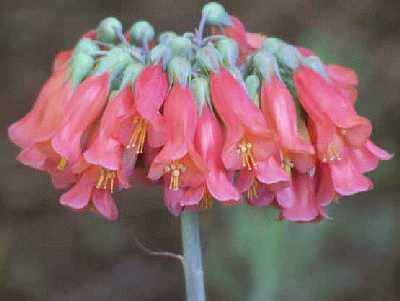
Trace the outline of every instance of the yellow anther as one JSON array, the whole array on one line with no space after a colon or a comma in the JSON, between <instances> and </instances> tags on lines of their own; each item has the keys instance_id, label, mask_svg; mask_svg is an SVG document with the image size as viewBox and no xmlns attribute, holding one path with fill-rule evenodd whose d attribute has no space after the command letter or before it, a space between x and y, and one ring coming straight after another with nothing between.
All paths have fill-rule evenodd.
<instances>
[{"instance_id":1,"label":"yellow anther","mask_svg":"<svg viewBox=\"0 0 400 301\"><path fill-rule=\"evenodd\" d=\"M257 197L258 195L257 191L258 187L258 182L256 181L255 180L247 192L247 196L248 200L251 200Z\"/></svg>"},{"instance_id":2,"label":"yellow anther","mask_svg":"<svg viewBox=\"0 0 400 301\"><path fill-rule=\"evenodd\" d=\"M178 190L180 185L180 177L182 173L186 171L186 166L181 163L179 163L172 161L174 162L172 162L164 168L165 173L170 173L171 175L169 187L169 189L174 190Z\"/></svg>"},{"instance_id":3,"label":"yellow anther","mask_svg":"<svg viewBox=\"0 0 400 301\"><path fill-rule=\"evenodd\" d=\"M256 163L253 156L252 151L252 144L243 139L238 146L237 150L241 157L242 161L243 167L246 167L250 172L256 165Z\"/></svg>"},{"instance_id":4,"label":"yellow anther","mask_svg":"<svg viewBox=\"0 0 400 301\"><path fill-rule=\"evenodd\" d=\"M102 168L100 172L100 175L96 184L96 188L98 189L107 190L111 192L111 193L114 192L115 181L116 177L116 172L111 170L109 170Z\"/></svg>"},{"instance_id":5,"label":"yellow anther","mask_svg":"<svg viewBox=\"0 0 400 301\"><path fill-rule=\"evenodd\" d=\"M137 154L143 153L143 150L146 137L147 129L147 125L146 121L142 118L138 117L135 117L133 122L134 124L134 129L131 136L129 141L126 147L129 148L135 148Z\"/></svg>"},{"instance_id":6,"label":"yellow anther","mask_svg":"<svg viewBox=\"0 0 400 301\"><path fill-rule=\"evenodd\" d=\"M62 157L61 157L57 166L57 169L61 171L63 171L65 168L67 164L67 162L66 158Z\"/></svg>"},{"instance_id":7,"label":"yellow anther","mask_svg":"<svg viewBox=\"0 0 400 301\"><path fill-rule=\"evenodd\" d=\"M211 209L213 205L213 199L207 190L204 194L204 195L199 204L199 207L202 209Z\"/></svg>"}]
</instances>

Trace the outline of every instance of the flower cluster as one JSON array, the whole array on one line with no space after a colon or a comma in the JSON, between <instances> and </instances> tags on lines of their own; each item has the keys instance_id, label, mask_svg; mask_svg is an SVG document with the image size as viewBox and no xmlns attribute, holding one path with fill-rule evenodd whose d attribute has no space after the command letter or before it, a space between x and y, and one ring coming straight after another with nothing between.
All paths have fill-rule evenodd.
<instances>
[{"instance_id":1,"label":"flower cluster","mask_svg":"<svg viewBox=\"0 0 400 301\"><path fill-rule=\"evenodd\" d=\"M294 46L279 39L247 32L240 20L228 14L220 4L212 2L204 6L199 27L194 33L163 32L156 41L154 28L147 21L138 21L126 33L118 20L111 17L102 21L96 29L83 35L74 49L59 53L54 60L52 73L40 92L31 111L9 127L9 138L22 149L16 159L24 164L48 173L55 187L68 190L60 197L60 203L76 210L91 209L111 220L118 218L118 211L112 196L113 192L131 187L135 168L144 169L148 178L155 183L163 183L165 204L173 215L178 215L184 210L210 209L214 199L226 205L246 203L255 206L273 206L279 210L281 219L299 222L317 221L326 216L324 208L336 199L371 189L373 184L364 174L376 168L379 160L391 159L391 155L370 142L372 127L369 120L357 114L354 104L357 98L357 77L353 70L337 65L325 65L318 56L310 50ZM207 25L211 36L203 37Z\"/></svg>"}]
</instances>

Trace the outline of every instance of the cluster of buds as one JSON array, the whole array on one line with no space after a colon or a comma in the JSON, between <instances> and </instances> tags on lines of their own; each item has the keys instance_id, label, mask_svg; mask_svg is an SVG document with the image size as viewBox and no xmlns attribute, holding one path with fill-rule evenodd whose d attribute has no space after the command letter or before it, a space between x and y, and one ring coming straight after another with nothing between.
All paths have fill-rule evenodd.
<instances>
[{"instance_id":1,"label":"cluster of buds","mask_svg":"<svg viewBox=\"0 0 400 301\"><path fill-rule=\"evenodd\" d=\"M317 221L326 216L324 208L335 199L371 189L373 184L364 174L376 168L379 160L388 160L392 156L369 141L372 128L369 120L358 115L354 106L357 96L357 76L351 69L337 65L326 65L310 50L291 45L277 38L247 32L240 20L228 14L220 4L213 2L204 5L199 28L181 35L168 31L156 36L154 29L147 21L138 21L125 33L119 20L111 17L102 21L96 29L83 35L73 50L63 51L56 56L51 76L43 87L31 111L9 127L9 138L22 149L17 158L23 164L48 173L55 187L68 190L60 197L60 203L78 211L90 209L111 220L118 218L118 211L112 196L112 192L131 187L135 169L144 170L147 178L156 184L163 184L165 204L173 215L178 215L184 210L209 209L215 200L227 205L247 203L253 206L272 206L279 210L281 219L299 222ZM206 27L211 35L203 37Z\"/></svg>"}]
</instances>

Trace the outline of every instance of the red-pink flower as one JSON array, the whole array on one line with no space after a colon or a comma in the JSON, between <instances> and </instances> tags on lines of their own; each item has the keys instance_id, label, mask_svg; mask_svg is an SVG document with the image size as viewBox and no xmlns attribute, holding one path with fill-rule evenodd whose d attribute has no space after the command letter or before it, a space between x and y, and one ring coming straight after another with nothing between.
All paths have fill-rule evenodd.
<instances>
[{"instance_id":1,"label":"red-pink flower","mask_svg":"<svg viewBox=\"0 0 400 301\"><path fill-rule=\"evenodd\" d=\"M8 130L8 135L12 142L22 148L30 147L36 143L42 142L51 139L57 129L59 129L66 105L72 96L73 92L71 83L68 79L68 65L65 61L69 60L70 54L67 53L57 54L54 64L54 71L40 92L31 111L21 119L10 126Z\"/></svg>"},{"instance_id":2,"label":"red-pink flower","mask_svg":"<svg viewBox=\"0 0 400 301\"><path fill-rule=\"evenodd\" d=\"M281 219L298 222L308 222L315 221L322 217L326 216L318 199L316 191L316 176L295 171L292 174L292 180L290 186L277 192L276 195L277 202L280 206Z\"/></svg>"},{"instance_id":3,"label":"red-pink flower","mask_svg":"<svg viewBox=\"0 0 400 301\"><path fill-rule=\"evenodd\" d=\"M109 80L109 72L104 72L103 74L91 76L84 80L77 88L70 102L66 108L64 114L60 128L52 139L52 145L54 149L60 156L62 161L71 165L71 166L78 162L81 157L84 143L84 136L91 128L97 120L103 111L107 101L110 87Z\"/></svg>"},{"instance_id":4,"label":"red-pink flower","mask_svg":"<svg viewBox=\"0 0 400 301\"><path fill-rule=\"evenodd\" d=\"M107 170L97 166L91 165L81 173L80 177L76 184L68 191L61 196L60 203L73 209L81 211L87 209L93 209L100 214L110 220L114 220L118 218L118 210L112 198L111 194L118 185L118 177L116 172L114 171Z\"/></svg>"},{"instance_id":5,"label":"red-pink flower","mask_svg":"<svg viewBox=\"0 0 400 301\"><path fill-rule=\"evenodd\" d=\"M240 194L232 184L228 177L220 156L223 145L223 135L221 126L206 104L204 105L200 113L195 136L195 147L196 149L207 166L207 172L203 177L201 184L197 187L189 187L182 196L182 205L188 206L193 205L198 205L201 200L204 200L200 206L209 207L212 197L221 202L237 202L240 198Z\"/></svg>"},{"instance_id":6,"label":"red-pink flower","mask_svg":"<svg viewBox=\"0 0 400 301\"><path fill-rule=\"evenodd\" d=\"M327 80L321 75L310 68L302 66L294 73L294 79L299 99L304 109L314 123L318 124L318 136L321 138L317 143L316 147L321 160L328 160L333 158L334 154L330 153L330 147L337 130L350 146L361 147L367 140L371 134L372 128L370 121L358 115L355 110L352 103L336 89L335 85Z\"/></svg>"},{"instance_id":7,"label":"red-pink flower","mask_svg":"<svg viewBox=\"0 0 400 301\"><path fill-rule=\"evenodd\" d=\"M138 154L143 153L144 146L146 141L150 147L155 148L161 147L165 142L165 128L163 118L160 112L168 91L168 82L167 77L161 65L152 65L144 68L135 80L133 91L133 95L129 96L130 107L120 119L120 128L116 134L121 143L123 144L134 153Z\"/></svg>"},{"instance_id":8,"label":"red-pink flower","mask_svg":"<svg viewBox=\"0 0 400 301\"><path fill-rule=\"evenodd\" d=\"M148 173L148 177L153 180L157 180L163 176L166 182L169 190L177 191L182 188L189 187L196 187L200 185L206 168L201 158L194 148L194 138L197 121L197 114L193 96L190 88L176 81L173 85L165 102L164 107L164 115L167 133L167 137L166 142L159 154L155 157ZM165 198L166 202L172 213L176 215L180 213L181 206L179 210L169 204L167 198Z\"/></svg>"},{"instance_id":9,"label":"red-pink flower","mask_svg":"<svg viewBox=\"0 0 400 301\"><path fill-rule=\"evenodd\" d=\"M226 136L222 153L222 160L225 166L229 170L240 170L244 168L251 170L257 165L257 162L265 161L277 150L273 133L268 129L267 124L261 112L250 99L242 85L225 69L221 70L210 75L210 84L212 101L226 128Z\"/></svg>"},{"instance_id":10,"label":"red-pink flower","mask_svg":"<svg viewBox=\"0 0 400 301\"><path fill-rule=\"evenodd\" d=\"M298 128L298 121L296 109L293 99L289 91L285 85L276 75L272 75L270 79L264 79L261 89L261 109L269 123L270 127L275 131L279 139L279 144L283 159L285 170L290 171L291 167L294 167L301 172L306 172L310 170L314 167L314 149L305 132L303 137Z\"/></svg>"}]
</instances>

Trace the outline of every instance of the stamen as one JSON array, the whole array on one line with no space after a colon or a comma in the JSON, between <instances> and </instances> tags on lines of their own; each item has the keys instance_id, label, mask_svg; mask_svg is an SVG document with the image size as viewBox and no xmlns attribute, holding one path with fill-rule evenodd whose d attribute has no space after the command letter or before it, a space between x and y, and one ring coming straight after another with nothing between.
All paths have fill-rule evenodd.
<instances>
[{"instance_id":1,"label":"stamen","mask_svg":"<svg viewBox=\"0 0 400 301\"><path fill-rule=\"evenodd\" d=\"M284 155L283 157L282 164L282 168L289 174L291 173L291 169L294 167L294 163L288 156Z\"/></svg>"},{"instance_id":2,"label":"stamen","mask_svg":"<svg viewBox=\"0 0 400 301\"><path fill-rule=\"evenodd\" d=\"M174 161L171 162L171 163L164 168L165 173L170 173L171 175L169 187L169 189L174 190L174 191L179 190L180 182L180 177L182 173L186 171L186 166L181 163Z\"/></svg>"},{"instance_id":3,"label":"stamen","mask_svg":"<svg viewBox=\"0 0 400 301\"><path fill-rule=\"evenodd\" d=\"M204 195L199 204L199 207L202 209L211 209L213 205L213 199L207 190Z\"/></svg>"},{"instance_id":4,"label":"stamen","mask_svg":"<svg viewBox=\"0 0 400 301\"><path fill-rule=\"evenodd\" d=\"M250 171L257 166L253 156L252 151L252 144L243 139L238 146L237 150L240 155L242 159L243 168L244 167L245 167Z\"/></svg>"},{"instance_id":5,"label":"stamen","mask_svg":"<svg viewBox=\"0 0 400 301\"><path fill-rule=\"evenodd\" d=\"M256 181L254 181L250 188L247 192L247 196L248 200L251 200L257 197L258 195L257 188L258 190L258 182Z\"/></svg>"},{"instance_id":6,"label":"stamen","mask_svg":"<svg viewBox=\"0 0 400 301\"><path fill-rule=\"evenodd\" d=\"M67 164L67 161L65 157L61 157L57 166L57 169L61 171L63 171L65 168Z\"/></svg>"},{"instance_id":7,"label":"stamen","mask_svg":"<svg viewBox=\"0 0 400 301\"><path fill-rule=\"evenodd\" d=\"M115 182L116 176L116 172L111 170L109 170L102 168L100 172L100 175L96 184L96 188L98 189L107 190L111 192L112 194L114 191Z\"/></svg>"},{"instance_id":8,"label":"stamen","mask_svg":"<svg viewBox=\"0 0 400 301\"><path fill-rule=\"evenodd\" d=\"M143 153L143 150L146 137L147 125L146 121L142 118L138 117L135 117L133 121L134 125L134 129L131 136L127 146L125 147L128 148L134 148L136 149L136 153L139 154Z\"/></svg>"},{"instance_id":9,"label":"stamen","mask_svg":"<svg viewBox=\"0 0 400 301\"><path fill-rule=\"evenodd\" d=\"M331 144L332 145L329 145L328 149L325 155L324 156L322 161L325 162L330 161L341 160L341 158L335 146Z\"/></svg>"}]
</instances>

